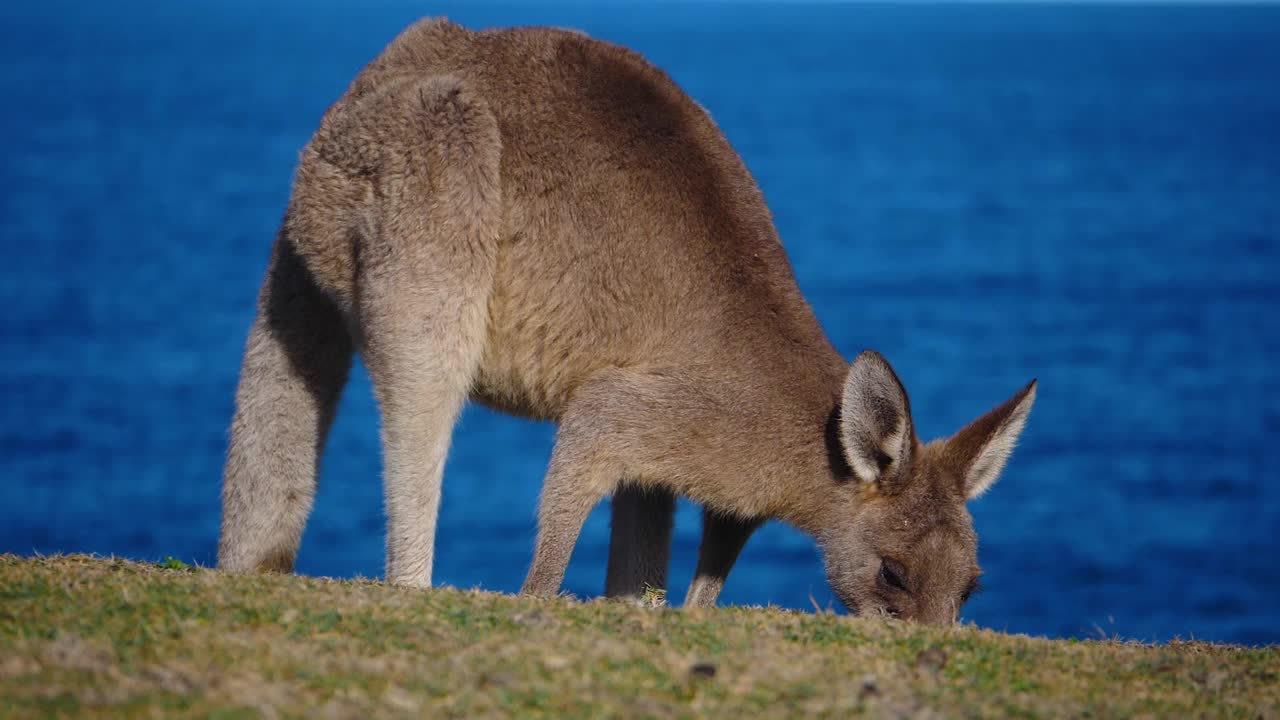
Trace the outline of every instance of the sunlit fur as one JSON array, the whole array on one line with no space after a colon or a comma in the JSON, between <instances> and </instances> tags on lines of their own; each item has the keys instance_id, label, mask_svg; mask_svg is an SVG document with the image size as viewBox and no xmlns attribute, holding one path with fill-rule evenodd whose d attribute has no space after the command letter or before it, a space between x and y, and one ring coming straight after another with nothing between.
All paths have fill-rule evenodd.
<instances>
[{"instance_id":1,"label":"sunlit fur","mask_svg":"<svg viewBox=\"0 0 1280 720\"><path fill-rule=\"evenodd\" d=\"M749 535L767 518L778 518L814 535L824 548L837 594L858 608L934 620L953 615L958 588L974 573L974 539L962 499L992 481L1030 405L1030 393L1000 417L979 422L943 446L918 446L902 386L880 356L865 352L852 366L832 347L799 290L757 184L707 113L664 74L633 52L574 33L538 28L478 32L430 19L411 26L364 69L326 114L303 152L244 356L225 472L219 566L229 570L291 570L314 494L317 462L355 351L370 371L382 419L389 582L430 586L443 468L455 419L468 398L519 415L556 421L560 430L539 501L537 542L524 591L544 596L557 592L584 519L601 498L617 495L608 588L615 595L664 584L674 495L689 497L705 507L703 544L688 604L711 605ZM902 598L877 592L873 573L886 553L899 557L921 592ZM484 477L495 491L525 478Z\"/></svg>"}]
</instances>

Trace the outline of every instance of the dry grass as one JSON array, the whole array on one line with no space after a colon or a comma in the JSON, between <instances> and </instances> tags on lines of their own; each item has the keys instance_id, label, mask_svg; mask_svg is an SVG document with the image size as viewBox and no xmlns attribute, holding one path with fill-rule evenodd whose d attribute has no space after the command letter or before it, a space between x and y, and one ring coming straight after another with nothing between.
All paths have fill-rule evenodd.
<instances>
[{"instance_id":1,"label":"dry grass","mask_svg":"<svg viewBox=\"0 0 1280 720\"><path fill-rule=\"evenodd\" d=\"M81 556L28 559L0 555L0 715L21 717L77 714L222 716L643 717L848 715L897 716L1280 716L1280 648L1250 649L1190 642L1156 646L1106 641L1051 641L963 627L938 631L902 623L753 608L683 611L600 602L544 601L488 593L451 590L409 591L374 583L273 576L231 576L172 563L165 567Z\"/></svg>"}]
</instances>

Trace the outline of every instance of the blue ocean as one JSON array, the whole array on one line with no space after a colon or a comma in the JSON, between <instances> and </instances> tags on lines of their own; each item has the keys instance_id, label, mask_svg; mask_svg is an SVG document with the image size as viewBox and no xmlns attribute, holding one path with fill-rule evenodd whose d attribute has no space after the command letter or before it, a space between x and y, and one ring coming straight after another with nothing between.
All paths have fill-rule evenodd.
<instances>
[{"instance_id":1,"label":"blue ocean","mask_svg":"<svg viewBox=\"0 0 1280 720\"><path fill-rule=\"evenodd\" d=\"M890 358L910 392L921 437L946 436L1036 377L1040 395L1021 444L996 488L973 504L986 589L964 608L963 619L994 629L1056 637L1191 638L1253 644L1280 642L1280 19L1280 4L863 4L779 2L516 4L225 0L97 2L7 3L0 31L0 553L85 553L215 563L221 471L241 352L297 155L327 106L401 28L423 15L444 15L473 27L537 24L573 27L644 52L708 109L759 180L803 289L835 344L848 358L871 346ZM447 469L435 572L438 583L506 592L518 590L532 552L535 504L555 428L470 407L459 425ZM366 375L357 368L327 450L315 510L302 544L298 572L339 577L380 576L384 559L377 414ZM813 542L776 522L754 536L729 580L722 603L834 607ZM602 593L608 538L607 503L589 518L564 588L584 598ZM679 507L670 596L682 598L695 561L701 521L696 506Z\"/></svg>"}]
</instances>

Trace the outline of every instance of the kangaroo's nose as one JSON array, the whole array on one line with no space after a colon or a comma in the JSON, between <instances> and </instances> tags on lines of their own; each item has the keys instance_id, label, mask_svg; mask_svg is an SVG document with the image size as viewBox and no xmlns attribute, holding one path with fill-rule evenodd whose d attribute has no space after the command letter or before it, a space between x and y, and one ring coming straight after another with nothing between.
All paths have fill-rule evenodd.
<instances>
[{"instance_id":1,"label":"kangaroo's nose","mask_svg":"<svg viewBox=\"0 0 1280 720\"><path fill-rule=\"evenodd\" d=\"M934 626L949 626L955 624L957 620L957 613L951 605L944 607L933 607L927 608L921 614L918 620L923 623Z\"/></svg>"}]
</instances>

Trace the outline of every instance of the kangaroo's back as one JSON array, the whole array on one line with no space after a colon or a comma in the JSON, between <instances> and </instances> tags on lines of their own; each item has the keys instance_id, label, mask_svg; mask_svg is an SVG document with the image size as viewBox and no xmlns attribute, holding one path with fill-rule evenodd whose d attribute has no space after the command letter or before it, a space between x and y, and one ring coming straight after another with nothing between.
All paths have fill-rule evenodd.
<instances>
[{"instance_id":1,"label":"kangaroo's back","mask_svg":"<svg viewBox=\"0 0 1280 720\"><path fill-rule=\"evenodd\" d=\"M556 419L576 387L596 370L613 366L713 364L759 374L761 362L792 366L796 350L824 355L815 365L844 371L799 291L757 185L709 115L655 67L631 51L572 32L540 28L474 32L443 21L424 21L406 30L355 81L344 103L413 77L452 75L483 99L497 121L501 142L502 228L483 357L473 393L478 399L516 413Z\"/></svg>"}]
</instances>

